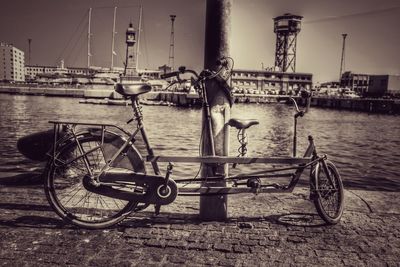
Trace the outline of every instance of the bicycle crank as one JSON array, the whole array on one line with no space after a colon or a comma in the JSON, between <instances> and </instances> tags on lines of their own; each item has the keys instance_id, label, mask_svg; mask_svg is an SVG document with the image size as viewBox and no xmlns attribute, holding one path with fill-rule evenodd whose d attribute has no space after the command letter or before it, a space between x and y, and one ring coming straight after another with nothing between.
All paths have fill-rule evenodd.
<instances>
[{"instance_id":1,"label":"bicycle crank","mask_svg":"<svg viewBox=\"0 0 400 267\"><path fill-rule=\"evenodd\" d=\"M117 199L129 201L134 201L142 203L160 205L167 205L171 203L176 199L178 192L177 186L174 180L170 179L165 186L165 178L161 176L156 176L137 173L124 170L123 172L119 171L111 171L103 172L99 177L99 181L94 183L93 178L88 175L84 177L82 182L85 189L91 192Z\"/></svg>"}]
</instances>

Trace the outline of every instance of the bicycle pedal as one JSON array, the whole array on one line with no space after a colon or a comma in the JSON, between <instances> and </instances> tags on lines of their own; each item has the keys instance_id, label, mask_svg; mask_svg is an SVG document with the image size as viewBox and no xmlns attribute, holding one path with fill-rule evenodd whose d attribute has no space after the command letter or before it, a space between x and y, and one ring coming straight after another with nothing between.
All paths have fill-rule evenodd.
<instances>
[{"instance_id":1,"label":"bicycle pedal","mask_svg":"<svg viewBox=\"0 0 400 267\"><path fill-rule=\"evenodd\" d=\"M144 195L145 193L144 189L139 187L135 187L137 188L134 188L133 192L139 194L140 195Z\"/></svg>"}]
</instances>

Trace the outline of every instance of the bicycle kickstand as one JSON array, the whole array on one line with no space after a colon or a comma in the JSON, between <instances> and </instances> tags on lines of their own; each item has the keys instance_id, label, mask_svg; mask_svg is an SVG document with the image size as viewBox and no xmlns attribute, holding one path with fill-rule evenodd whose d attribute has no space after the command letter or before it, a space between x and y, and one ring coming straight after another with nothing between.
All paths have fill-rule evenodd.
<instances>
[{"instance_id":1,"label":"bicycle kickstand","mask_svg":"<svg viewBox=\"0 0 400 267\"><path fill-rule=\"evenodd\" d=\"M160 206L160 204L155 204L154 206L155 210L154 213L157 217L160 213L161 204Z\"/></svg>"}]
</instances>

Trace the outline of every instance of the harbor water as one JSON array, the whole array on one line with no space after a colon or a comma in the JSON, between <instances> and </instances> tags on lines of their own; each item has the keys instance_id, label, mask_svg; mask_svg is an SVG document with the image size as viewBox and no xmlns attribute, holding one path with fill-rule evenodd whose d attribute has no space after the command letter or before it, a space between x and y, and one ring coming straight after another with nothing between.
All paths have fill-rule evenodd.
<instances>
[{"instance_id":1,"label":"harbor water","mask_svg":"<svg viewBox=\"0 0 400 267\"><path fill-rule=\"evenodd\" d=\"M307 135L313 135L319 153L326 154L338 167L346 186L371 190L379 190L400 191L400 116L372 114L313 108L298 122L298 156L303 154L308 144ZM111 123L116 124L128 130L135 128L133 123L125 124L132 116L131 107L84 104L79 104L79 99L70 98L0 94L0 171L3 177L23 173L40 173L44 164L28 160L17 151L16 144L19 138L35 132L46 130L53 126L47 122L51 120L62 119ZM198 155L201 130L201 110L166 106L143 106L143 113L147 132L156 155ZM293 107L287 104L235 104L232 109L232 117L259 119L260 125L252 126L248 132L249 136L248 156L289 156L292 152L293 126ZM175 164L173 176L177 178L190 178L196 176L199 166L191 164ZM238 143L236 139L236 130L230 129L230 155L237 155ZM266 166L242 166L242 172L251 169L258 170ZM302 179L307 180L306 175Z\"/></svg>"}]
</instances>

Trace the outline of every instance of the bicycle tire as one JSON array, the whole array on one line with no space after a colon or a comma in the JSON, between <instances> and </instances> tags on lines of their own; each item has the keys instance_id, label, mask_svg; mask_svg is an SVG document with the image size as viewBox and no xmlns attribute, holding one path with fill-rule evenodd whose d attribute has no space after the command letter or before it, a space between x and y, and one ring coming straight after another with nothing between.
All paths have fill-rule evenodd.
<instances>
[{"instance_id":1,"label":"bicycle tire","mask_svg":"<svg viewBox=\"0 0 400 267\"><path fill-rule=\"evenodd\" d=\"M312 178L311 184L313 185L312 192L311 192L314 197L314 204L319 215L327 224L337 224L340 220L343 213L344 207L344 189L341 177L335 165L330 161L327 160L325 161L327 169L337 189L333 189L331 184L328 179L324 169L321 162L317 163L312 172L311 178Z\"/></svg>"},{"instance_id":2,"label":"bicycle tire","mask_svg":"<svg viewBox=\"0 0 400 267\"><path fill-rule=\"evenodd\" d=\"M82 180L87 171L82 158L68 164L58 164L65 162L74 157L81 155L76 142L72 138L66 140L58 149L54 159L48 164L45 185L45 190L46 196L50 205L53 209L63 220L67 222L83 228L94 229L99 229L109 227L120 222L138 207L139 203L132 201L125 201L112 198L93 193L88 191L83 187ZM121 141L119 136L111 132L107 132L107 138L104 139L104 145L99 149L93 151L87 155L92 170L95 171L100 169L112 154L112 151L116 151L120 146ZM101 136L92 134L91 132L83 132L76 135L85 152L101 143ZM139 153L133 146L129 150L132 156L124 164L122 159L117 163L126 167L130 165L133 170L144 171L144 163L137 162L132 165L130 161L142 159Z\"/></svg>"}]
</instances>

